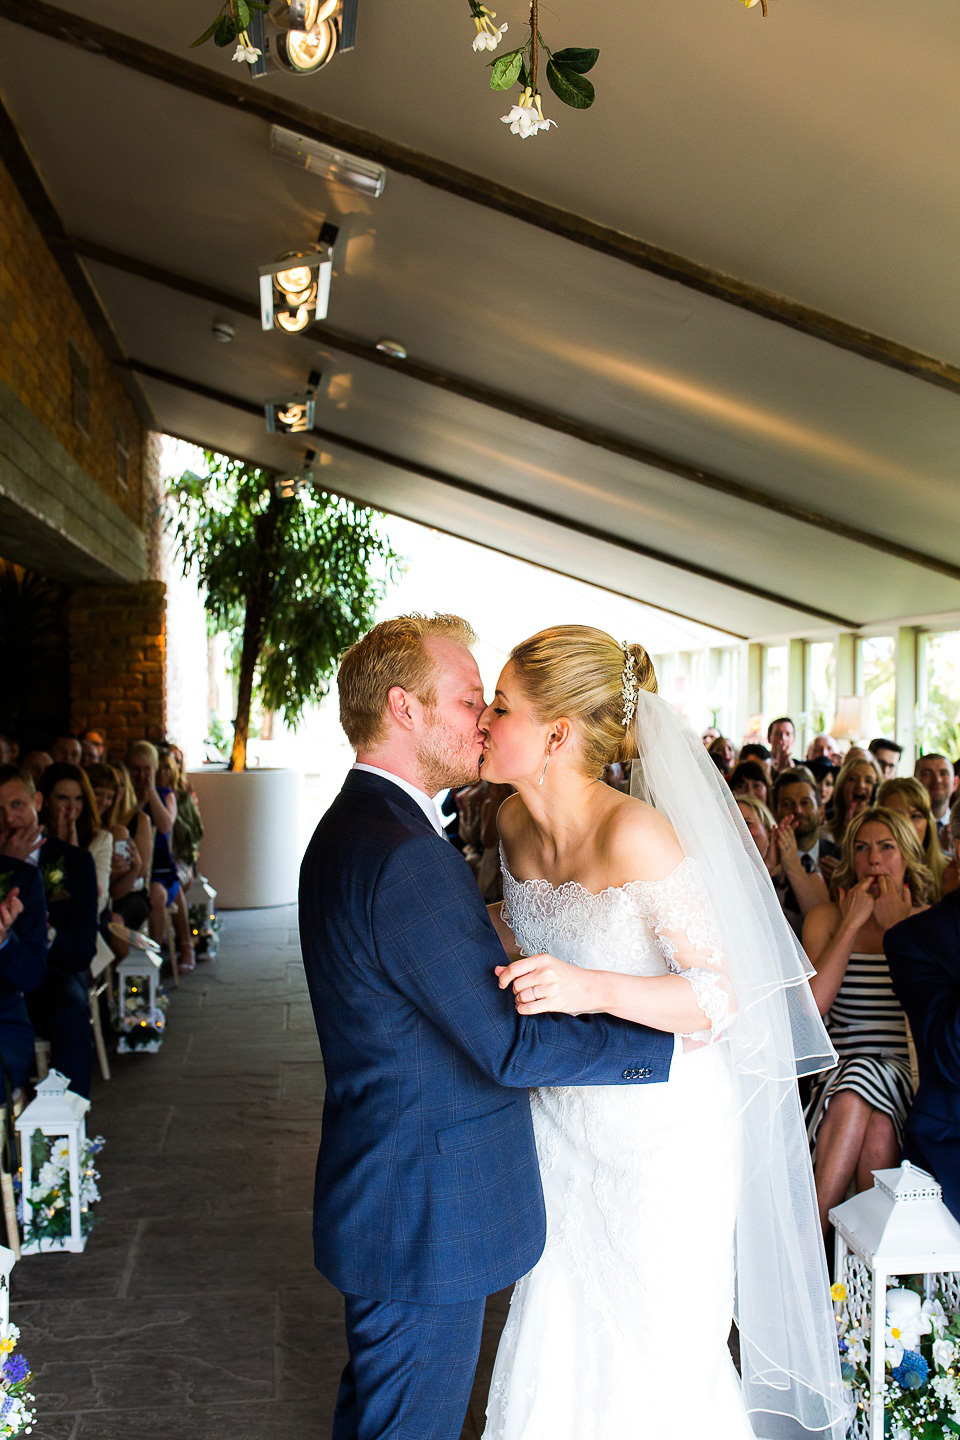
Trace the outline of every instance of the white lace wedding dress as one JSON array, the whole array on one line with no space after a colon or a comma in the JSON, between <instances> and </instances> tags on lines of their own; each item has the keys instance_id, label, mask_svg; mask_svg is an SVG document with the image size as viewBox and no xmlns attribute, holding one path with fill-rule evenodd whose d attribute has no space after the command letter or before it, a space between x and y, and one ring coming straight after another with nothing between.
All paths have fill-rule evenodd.
<instances>
[{"instance_id":1,"label":"white lace wedding dress","mask_svg":"<svg viewBox=\"0 0 960 1440\"><path fill-rule=\"evenodd\" d=\"M515 1287L494 1370L483 1440L754 1440L727 1345L732 1320L737 1137L729 1063L722 1042L676 1056L668 1083L536 1090L530 1097L547 1211L547 1241L541 1260ZM543 880L519 882L504 868L505 916L525 954L546 952L575 965L646 976L683 973L694 986L710 1039L730 1020L727 995L718 982L724 965L712 915L694 860L687 858L662 882L638 882L592 894L574 882L555 887Z\"/></svg>"}]
</instances>

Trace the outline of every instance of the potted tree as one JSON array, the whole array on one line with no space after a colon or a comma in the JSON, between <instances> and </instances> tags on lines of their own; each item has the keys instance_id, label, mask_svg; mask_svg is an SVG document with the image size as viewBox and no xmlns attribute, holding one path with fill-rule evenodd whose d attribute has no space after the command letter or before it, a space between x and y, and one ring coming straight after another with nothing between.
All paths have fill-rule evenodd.
<instances>
[{"instance_id":1,"label":"potted tree","mask_svg":"<svg viewBox=\"0 0 960 1440\"><path fill-rule=\"evenodd\" d=\"M197 578L205 591L205 607L215 625L238 635L237 704L231 753L226 771L205 769L191 774L204 817L203 863L224 908L247 908L290 903L297 897L299 775L295 771L245 767L254 697L295 728L307 705L324 697L341 654L369 628L397 558L377 530L375 513L310 486L280 488L272 472L205 450L206 476L187 472L170 487L168 519L185 574Z\"/></svg>"}]
</instances>

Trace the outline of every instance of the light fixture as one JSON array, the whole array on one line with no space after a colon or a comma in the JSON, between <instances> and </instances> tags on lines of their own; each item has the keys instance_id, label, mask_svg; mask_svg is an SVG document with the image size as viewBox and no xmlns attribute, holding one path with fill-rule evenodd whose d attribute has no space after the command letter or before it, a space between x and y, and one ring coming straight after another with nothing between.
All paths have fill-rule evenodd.
<instances>
[{"instance_id":1,"label":"light fixture","mask_svg":"<svg viewBox=\"0 0 960 1440\"><path fill-rule=\"evenodd\" d=\"M266 402L264 408L267 433L292 434L307 433L313 429L315 417L316 391L321 379L320 372L314 371L308 377L307 388L304 392L285 396Z\"/></svg>"},{"instance_id":2,"label":"light fixture","mask_svg":"<svg viewBox=\"0 0 960 1440\"><path fill-rule=\"evenodd\" d=\"M832 738L851 741L865 740L879 730L875 704L872 697L862 696L838 697L836 715L829 732Z\"/></svg>"},{"instance_id":3,"label":"light fixture","mask_svg":"<svg viewBox=\"0 0 960 1440\"><path fill-rule=\"evenodd\" d=\"M274 124L271 128L271 150L277 156L328 180L346 185L361 193L377 198L383 193L387 170L375 163L313 140Z\"/></svg>"},{"instance_id":4,"label":"light fixture","mask_svg":"<svg viewBox=\"0 0 960 1440\"><path fill-rule=\"evenodd\" d=\"M386 338L382 338L376 342L376 350L382 353L393 359L400 360L405 360L407 357L407 351L405 347L401 342Z\"/></svg>"},{"instance_id":5,"label":"light fixture","mask_svg":"<svg viewBox=\"0 0 960 1440\"><path fill-rule=\"evenodd\" d=\"M277 38L277 57L282 67L295 74L306 75L315 73L329 63L337 52L339 33L335 20L323 20L307 31L295 29L279 32Z\"/></svg>"},{"instance_id":6,"label":"light fixture","mask_svg":"<svg viewBox=\"0 0 960 1440\"><path fill-rule=\"evenodd\" d=\"M313 250L302 252L288 252L271 265L260 267L259 276L262 329L268 331L276 327L294 333L304 330L312 321L325 319L327 313L333 265L333 252L339 231L335 225L324 222Z\"/></svg>"},{"instance_id":7,"label":"light fixture","mask_svg":"<svg viewBox=\"0 0 960 1440\"><path fill-rule=\"evenodd\" d=\"M277 29L276 42L272 52L266 29L264 12L251 7L247 30L252 48L257 52L253 61L247 62L251 78L261 78L278 66L293 74L306 75L316 73L332 60L337 52L353 50L356 42L358 0L280 0L269 17Z\"/></svg>"},{"instance_id":8,"label":"light fixture","mask_svg":"<svg viewBox=\"0 0 960 1440\"><path fill-rule=\"evenodd\" d=\"M314 484L314 477L312 465L315 453L313 450L307 450L304 455L304 464L297 469L282 473L275 480L275 492L280 499L293 499L304 489Z\"/></svg>"}]
</instances>

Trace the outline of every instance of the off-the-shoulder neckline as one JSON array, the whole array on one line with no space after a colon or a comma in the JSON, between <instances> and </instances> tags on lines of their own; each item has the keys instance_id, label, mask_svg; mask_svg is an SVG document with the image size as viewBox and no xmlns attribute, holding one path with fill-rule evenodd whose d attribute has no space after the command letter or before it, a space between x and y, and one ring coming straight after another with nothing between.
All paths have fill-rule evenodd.
<instances>
[{"instance_id":1,"label":"off-the-shoulder neckline","mask_svg":"<svg viewBox=\"0 0 960 1440\"><path fill-rule=\"evenodd\" d=\"M692 857L686 855L668 875L657 881L630 881L606 887L598 892L589 891L580 881L569 880L556 885L544 878L540 877L524 880L519 879L508 869L501 845L501 864L504 875L516 886L542 888L558 894L573 890L589 898L602 898L611 894L627 892L636 889L644 890L656 886L662 886L675 879L686 864L692 862Z\"/></svg>"}]
</instances>

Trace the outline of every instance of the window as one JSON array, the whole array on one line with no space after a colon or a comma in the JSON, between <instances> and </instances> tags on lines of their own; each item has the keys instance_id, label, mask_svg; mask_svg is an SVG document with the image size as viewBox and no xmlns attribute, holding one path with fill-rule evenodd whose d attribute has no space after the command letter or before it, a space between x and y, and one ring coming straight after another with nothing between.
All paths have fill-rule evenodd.
<instances>
[{"instance_id":1,"label":"window","mask_svg":"<svg viewBox=\"0 0 960 1440\"><path fill-rule=\"evenodd\" d=\"M765 725L777 717L787 713L788 701L788 663L789 647L785 644L767 646L763 647L761 689L761 702Z\"/></svg>"},{"instance_id":2,"label":"window","mask_svg":"<svg viewBox=\"0 0 960 1440\"><path fill-rule=\"evenodd\" d=\"M833 722L836 711L836 655L834 643L828 642L809 642L806 648L805 678L806 688L804 703L809 739L825 732Z\"/></svg>"},{"instance_id":3,"label":"window","mask_svg":"<svg viewBox=\"0 0 960 1440\"><path fill-rule=\"evenodd\" d=\"M918 747L924 751L941 751L952 759L960 755L960 630L922 633L918 637L918 707L916 735Z\"/></svg>"},{"instance_id":4,"label":"window","mask_svg":"<svg viewBox=\"0 0 960 1440\"><path fill-rule=\"evenodd\" d=\"M893 738L895 734L896 714L896 642L893 636L876 636L858 640L858 673L861 682L857 691L873 699L880 734Z\"/></svg>"},{"instance_id":5,"label":"window","mask_svg":"<svg viewBox=\"0 0 960 1440\"><path fill-rule=\"evenodd\" d=\"M90 375L89 366L79 351L72 343L68 342L69 359L71 379L71 412L74 425L87 437L90 432Z\"/></svg>"}]
</instances>

